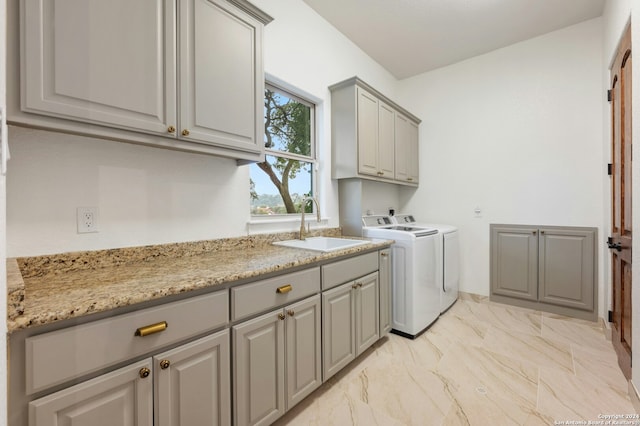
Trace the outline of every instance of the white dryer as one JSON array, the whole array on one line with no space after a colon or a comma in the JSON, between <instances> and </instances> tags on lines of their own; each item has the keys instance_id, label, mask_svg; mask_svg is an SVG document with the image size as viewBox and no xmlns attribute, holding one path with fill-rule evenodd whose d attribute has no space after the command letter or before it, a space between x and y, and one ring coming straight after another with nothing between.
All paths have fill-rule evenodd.
<instances>
[{"instance_id":1,"label":"white dryer","mask_svg":"<svg viewBox=\"0 0 640 426\"><path fill-rule=\"evenodd\" d=\"M458 297L460 276L459 270L460 266L459 249L459 232L457 228L451 225L426 223L416 221L413 215L409 214L400 214L393 217L395 223L407 226L411 226L431 228L435 228L439 231L440 241L438 245L437 255L438 257L437 262L439 267L438 280L441 284L440 305L441 314L447 310L454 304Z\"/></svg>"},{"instance_id":2,"label":"white dryer","mask_svg":"<svg viewBox=\"0 0 640 426\"><path fill-rule=\"evenodd\" d=\"M440 316L440 284L438 280L438 267L436 263L436 254L440 239L437 229L406 225L396 225L389 216L372 215L363 217L363 237L391 239L396 241L391 247L391 253L393 265L392 286L392 332L413 339L429 327Z\"/></svg>"}]
</instances>

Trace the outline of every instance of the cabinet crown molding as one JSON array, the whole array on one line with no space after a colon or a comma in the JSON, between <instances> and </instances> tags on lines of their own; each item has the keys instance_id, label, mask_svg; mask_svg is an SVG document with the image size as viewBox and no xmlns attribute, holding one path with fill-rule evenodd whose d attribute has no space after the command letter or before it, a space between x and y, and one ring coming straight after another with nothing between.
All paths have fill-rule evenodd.
<instances>
[{"instance_id":1,"label":"cabinet crown molding","mask_svg":"<svg viewBox=\"0 0 640 426\"><path fill-rule=\"evenodd\" d=\"M234 5L250 15L259 21L264 25L266 25L275 19L269 15L249 2L245 0L226 0L230 3Z\"/></svg>"},{"instance_id":2,"label":"cabinet crown molding","mask_svg":"<svg viewBox=\"0 0 640 426\"><path fill-rule=\"evenodd\" d=\"M411 120L419 124L420 124L422 120L395 102L361 79L357 76L355 76L350 78L334 84L328 87L331 92L341 88L356 85L370 92L375 95L386 103L391 105L395 109L400 112Z\"/></svg>"}]
</instances>

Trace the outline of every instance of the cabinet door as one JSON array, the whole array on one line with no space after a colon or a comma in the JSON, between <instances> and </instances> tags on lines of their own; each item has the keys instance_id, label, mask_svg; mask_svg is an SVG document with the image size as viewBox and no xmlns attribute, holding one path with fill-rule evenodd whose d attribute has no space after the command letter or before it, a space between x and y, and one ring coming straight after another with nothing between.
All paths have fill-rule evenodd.
<instances>
[{"instance_id":1,"label":"cabinet door","mask_svg":"<svg viewBox=\"0 0 640 426\"><path fill-rule=\"evenodd\" d=\"M358 172L362 174L377 176L378 168L378 99L373 95L358 86L357 91L357 129L358 151Z\"/></svg>"},{"instance_id":2,"label":"cabinet door","mask_svg":"<svg viewBox=\"0 0 640 426\"><path fill-rule=\"evenodd\" d=\"M395 132L396 136L395 141L395 180L407 182L409 175L409 163L411 160L409 157L410 146L409 145L409 119L401 114L396 113L395 118Z\"/></svg>"},{"instance_id":3,"label":"cabinet door","mask_svg":"<svg viewBox=\"0 0 640 426\"><path fill-rule=\"evenodd\" d=\"M408 124L408 173L407 180L408 182L418 184L419 182L419 125L413 121L409 121Z\"/></svg>"},{"instance_id":4,"label":"cabinet door","mask_svg":"<svg viewBox=\"0 0 640 426\"><path fill-rule=\"evenodd\" d=\"M155 384L155 398L156 426L198 425L207 426L231 424L230 345L229 329L222 331L169 351L154 357Z\"/></svg>"},{"instance_id":5,"label":"cabinet door","mask_svg":"<svg viewBox=\"0 0 640 426\"><path fill-rule=\"evenodd\" d=\"M541 228L539 232L539 301L591 311L594 309L594 288L595 236L593 231Z\"/></svg>"},{"instance_id":6,"label":"cabinet door","mask_svg":"<svg viewBox=\"0 0 640 426\"><path fill-rule=\"evenodd\" d=\"M391 316L391 305L392 297L391 288L392 273L391 250L386 249L379 252L379 323L380 337L386 334L392 329Z\"/></svg>"},{"instance_id":7,"label":"cabinet door","mask_svg":"<svg viewBox=\"0 0 640 426\"><path fill-rule=\"evenodd\" d=\"M21 4L21 18L24 25L21 35L21 107L25 111L109 126L166 134L168 125L175 125L176 116L175 9L173 0L152 0L141 2L132 2L128 0L24 0Z\"/></svg>"},{"instance_id":8,"label":"cabinet door","mask_svg":"<svg viewBox=\"0 0 640 426\"><path fill-rule=\"evenodd\" d=\"M537 228L523 228L493 227L491 235L491 288L493 294L537 301L538 297L538 233Z\"/></svg>"},{"instance_id":9,"label":"cabinet door","mask_svg":"<svg viewBox=\"0 0 640 426\"><path fill-rule=\"evenodd\" d=\"M378 272L376 272L356 280L357 292L355 299L356 333L355 332L356 342L356 354L359 355L379 339L379 295Z\"/></svg>"},{"instance_id":10,"label":"cabinet door","mask_svg":"<svg viewBox=\"0 0 640 426\"><path fill-rule=\"evenodd\" d=\"M289 306L285 309L287 316L285 326L287 359L286 363L287 397L287 410L299 402L322 384L321 368L321 301L320 296L317 295Z\"/></svg>"},{"instance_id":11,"label":"cabinet door","mask_svg":"<svg viewBox=\"0 0 640 426\"><path fill-rule=\"evenodd\" d=\"M406 117L396 112L395 119L396 132L395 147L395 180L416 184L419 182L419 125Z\"/></svg>"},{"instance_id":12,"label":"cabinet door","mask_svg":"<svg viewBox=\"0 0 640 426\"><path fill-rule=\"evenodd\" d=\"M378 128L378 176L392 179L394 178L395 158L395 110L391 107L383 102L379 101Z\"/></svg>"},{"instance_id":13,"label":"cabinet door","mask_svg":"<svg viewBox=\"0 0 640 426\"><path fill-rule=\"evenodd\" d=\"M281 308L233 327L234 369L234 409L235 425L268 425L283 414L285 410L284 385L285 369L284 362L284 316Z\"/></svg>"},{"instance_id":14,"label":"cabinet door","mask_svg":"<svg viewBox=\"0 0 640 426\"><path fill-rule=\"evenodd\" d=\"M252 152L262 152L264 143L263 105L264 91L262 56L262 24L225 0L180 0L180 26L179 41L180 51L180 138Z\"/></svg>"},{"instance_id":15,"label":"cabinet door","mask_svg":"<svg viewBox=\"0 0 640 426\"><path fill-rule=\"evenodd\" d=\"M325 381L353 360L356 356L355 339L354 288L351 287L356 285L354 281L322 293L323 339L323 380Z\"/></svg>"},{"instance_id":16,"label":"cabinet door","mask_svg":"<svg viewBox=\"0 0 640 426\"><path fill-rule=\"evenodd\" d=\"M108 426L153 425L153 381L150 374L151 368L151 360L147 359L47 396L33 401L29 405L29 426L55 426L62 425L85 426ZM144 379L141 375L141 369L148 369L148 375Z\"/></svg>"}]
</instances>

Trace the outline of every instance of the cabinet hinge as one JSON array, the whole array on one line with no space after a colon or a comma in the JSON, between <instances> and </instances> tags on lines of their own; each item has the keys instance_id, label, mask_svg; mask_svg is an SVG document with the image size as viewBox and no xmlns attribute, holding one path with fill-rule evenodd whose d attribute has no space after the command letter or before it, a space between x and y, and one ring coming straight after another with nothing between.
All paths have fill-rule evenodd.
<instances>
[{"instance_id":1,"label":"cabinet hinge","mask_svg":"<svg viewBox=\"0 0 640 426\"><path fill-rule=\"evenodd\" d=\"M613 167L612 163L608 163L607 168L607 173L610 177L611 176L613 171L612 167Z\"/></svg>"},{"instance_id":2,"label":"cabinet hinge","mask_svg":"<svg viewBox=\"0 0 640 426\"><path fill-rule=\"evenodd\" d=\"M613 322L613 313L610 309L608 312L608 322L611 323Z\"/></svg>"},{"instance_id":3,"label":"cabinet hinge","mask_svg":"<svg viewBox=\"0 0 640 426\"><path fill-rule=\"evenodd\" d=\"M607 90L607 101L610 102L612 101L612 95L613 97L612 90Z\"/></svg>"}]
</instances>

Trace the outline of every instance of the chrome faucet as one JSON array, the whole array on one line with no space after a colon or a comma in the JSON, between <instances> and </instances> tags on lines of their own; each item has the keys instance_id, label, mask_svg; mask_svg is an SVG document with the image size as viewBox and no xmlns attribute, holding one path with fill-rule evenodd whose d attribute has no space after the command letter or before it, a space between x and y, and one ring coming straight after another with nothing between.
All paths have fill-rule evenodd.
<instances>
[{"instance_id":1,"label":"chrome faucet","mask_svg":"<svg viewBox=\"0 0 640 426\"><path fill-rule=\"evenodd\" d=\"M316 199L312 197L305 197L302 202L301 207L301 223L299 235L299 240L305 240L305 203L310 200L315 203L317 216L317 222L320 223L321 221L320 210L319 205Z\"/></svg>"}]
</instances>

